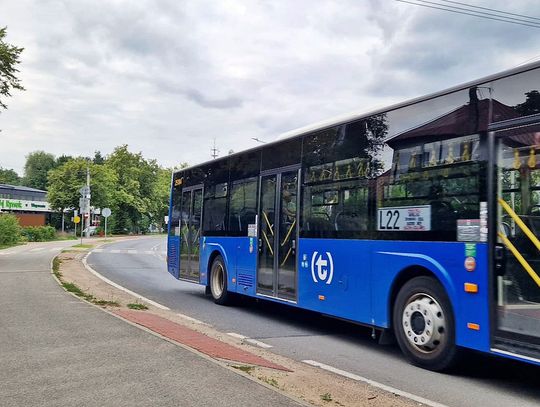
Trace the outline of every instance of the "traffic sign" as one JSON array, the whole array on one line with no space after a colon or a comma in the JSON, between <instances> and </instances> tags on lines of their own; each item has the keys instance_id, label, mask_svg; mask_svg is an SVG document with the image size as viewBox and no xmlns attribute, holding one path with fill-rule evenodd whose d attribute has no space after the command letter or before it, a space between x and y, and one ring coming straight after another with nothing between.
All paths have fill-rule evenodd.
<instances>
[{"instance_id":1,"label":"traffic sign","mask_svg":"<svg viewBox=\"0 0 540 407\"><path fill-rule=\"evenodd\" d=\"M90 199L84 198L80 198L79 200L79 204L81 213L89 213L90 211Z\"/></svg>"},{"instance_id":2,"label":"traffic sign","mask_svg":"<svg viewBox=\"0 0 540 407\"><path fill-rule=\"evenodd\" d=\"M76 224L80 223L81 219L79 216L75 216L73 219L73 222Z\"/></svg>"},{"instance_id":3,"label":"traffic sign","mask_svg":"<svg viewBox=\"0 0 540 407\"><path fill-rule=\"evenodd\" d=\"M88 186L83 186L79 191L82 196L84 197L86 195L90 194L90 187Z\"/></svg>"},{"instance_id":4,"label":"traffic sign","mask_svg":"<svg viewBox=\"0 0 540 407\"><path fill-rule=\"evenodd\" d=\"M102 212L102 216L104 216L106 218L110 216L111 214L111 209L109 208L103 208Z\"/></svg>"}]
</instances>

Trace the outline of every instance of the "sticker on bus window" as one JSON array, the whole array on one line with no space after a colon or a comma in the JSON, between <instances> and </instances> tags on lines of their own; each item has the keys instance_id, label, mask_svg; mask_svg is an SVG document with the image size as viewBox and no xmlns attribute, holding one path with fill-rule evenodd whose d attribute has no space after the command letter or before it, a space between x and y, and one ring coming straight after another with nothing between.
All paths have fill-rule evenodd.
<instances>
[{"instance_id":1,"label":"sticker on bus window","mask_svg":"<svg viewBox=\"0 0 540 407\"><path fill-rule=\"evenodd\" d=\"M248 237L257 237L257 224L248 224Z\"/></svg>"},{"instance_id":2,"label":"sticker on bus window","mask_svg":"<svg viewBox=\"0 0 540 407\"><path fill-rule=\"evenodd\" d=\"M379 208L378 210L377 231L431 231L431 207L428 205L422 205L420 206L413 206L391 207Z\"/></svg>"},{"instance_id":3,"label":"sticker on bus window","mask_svg":"<svg viewBox=\"0 0 540 407\"><path fill-rule=\"evenodd\" d=\"M480 219L457 219L457 241L468 241L470 242L481 241L481 223Z\"/></svg>"}]
</instances>

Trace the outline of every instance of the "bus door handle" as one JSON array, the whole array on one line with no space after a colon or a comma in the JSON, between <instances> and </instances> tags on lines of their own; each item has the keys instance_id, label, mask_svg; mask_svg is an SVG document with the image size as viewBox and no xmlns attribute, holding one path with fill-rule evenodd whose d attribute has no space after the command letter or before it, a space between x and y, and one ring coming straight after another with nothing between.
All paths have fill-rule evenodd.
<instances>
[{"instance_id":1,"label":"bus door handle","mask_svg":"<svg viewBox=\"0 0 540 407\"><path fill-rule=\"evenodd\" d=\"M503 276L505 274L506 258L506 251L504 246L500 245L496 245L495 247L494 254L494 261L495 275L499 276Z\"/></svg>"},{"instance_id":2,"label":"bus door handle","mask_svg":"<svg viewBox=\"0 0 540 407\"><path fill-rule=\"evenodd\" d=\"M291 246L293 254L295 253L296 245L295 239L294 239L292 240L291 241Z\"/></svg>"}]
</instances>

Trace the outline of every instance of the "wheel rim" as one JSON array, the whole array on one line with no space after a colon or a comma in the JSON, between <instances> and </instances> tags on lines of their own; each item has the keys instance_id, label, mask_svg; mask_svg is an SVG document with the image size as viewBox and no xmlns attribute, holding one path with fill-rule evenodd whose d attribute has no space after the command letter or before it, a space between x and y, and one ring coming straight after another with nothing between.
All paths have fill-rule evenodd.
<instances>
[{"instance_id":1,"label":"wheel rim","mask_svg":"<svg viewBox=\"0 0 540 407\"><path fill-rule=\"evenodd\" d=\"M423 353L433 353L445 343L447 329L445 316L441 305L431 296L424 293L418 293L411 297L407 302L403 310L402 317L402 328L405 334L407 341L417 350Z\"/></svg>"},{"instance_id":2,"label":"wheel rim","mask_svg":"<svg viewBox=\"0 0 540 407\"><path fill-rule=\"evenodd\" d=\"M214 297L217 298L221 297L224 287L224 272L222 264L217 263L214 267L212 271L212 278L211 276L212 283L211 287Z\"/></svg>"}]
</instances>

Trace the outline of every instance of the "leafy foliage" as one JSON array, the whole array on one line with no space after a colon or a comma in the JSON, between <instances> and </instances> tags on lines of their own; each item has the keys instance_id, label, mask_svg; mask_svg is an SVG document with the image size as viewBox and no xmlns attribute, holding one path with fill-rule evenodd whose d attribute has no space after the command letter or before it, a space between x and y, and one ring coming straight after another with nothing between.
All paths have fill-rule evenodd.
<instances>
[{"instance_id":1,"label":"leafy foliage","mask_svg":"<svg viewBox=\"0 0 540 407\"><path fill-rule=\"evenodd\" d=\"M51 241L56 239L56 231L54 227L48 226L37 226L35 227L26 227L22 229L22 235L26 237L28 241L33 242L38 242Z\"/></svg>"},{"instance_id":2,"label":"leafy foliage","mask_svg":"<svg viewBox=\"0 0 540 407\"><path fill-rule=\"evenodd\" d=\"M48 179L49 184L48 191L48 201L53 209L61 211L67 208L78 208L80 195L79 189L86 184L86 173L89 167L91 183L92 203L95 207L105 207L111 203L113 192L116 188L117 178L116 174L106 166L90 163L82 158L76 158L68 161L61 166L50 171Z\"/></svg>"},{"instance_id":3,"label":"leafy foliage","mask_svg":"<svg viewBox=\"0 0 540 407\"><path fill-rule=\"evenodd\" d=\"M17 244L21 239L21 228L16 217L11 214L2 214L0 217L0 246L8 246Z\"/></svg>"},{"instance_id":4,"label":"leafy foliage","mask_svg":"<svg viewBox=\"0 0 540 407\"><path fill-rule=\"evenodd\" d=\"M145 160L140 153L129 153L127 144L118 147L107 158L105 166L117 173L118 181L117 186L113 193L113 200L115 208L113 223L113 232L122 233L129 231L136 232L145 232L151 223L157 219L157 215L167 206L168 182L166 187L167 196L164 192L164 177L162 171L155 160Z\"/></svg>"},{"instance_id":5,"label":"leafy foliage","mask_svg":"<svg viewBox=\"0 0 540 407\"><path fill-rule=\"evenodd\" d=\"M16 69L16 65L20 63L19 57L23 49L9 44L4 41L8 27L5 27L0 29L0 96L5 97L11 97L11 89L24 90L24 88L16 75L19 71ZM7 106L0 97L0 108L7 109Z\"/></svg>"},{"instance_id":6,"label":"leafy foliage","mask_svg":"<svg viewBox=\"0 0 540 407\"><path fill-rule=\"evenodd\" d=\"M47 175L50 170L56 167L56 159L52 154L41 151L36 151L29 153L26 157L26 163L25 163L23 183L26 186L43 190L47 189Z\"/></svg>"},{"instance_id":7,"label":"leafy foliage","mask_svg":"<svg viewBox=\"0 0 540 407\"><path fill-rule=\"evenodd\" d=\"M147 160L139 153L130 152L127 145L118 146L110 155L103 157L98 150L93 159L80 158L70 158L61 165L49 171L48 180L48 201L52 208L59 211L70 208L78 208L80 195L79 189L86 184L86 167L90 170L91 186L91 203L94 207L111 208L112 215L108 220L109 229L116 233L144 233L148 230L150 225L163 226L163 220L168 211L171 170L160 167L155 160Z\"/></svg>"},{"instance_id":8,"label":"leafy foliage","mask_svg":"<svg viewBox=\"0 0 540 407\"><path fill-rule=\"evenodd\" d=\"M1 167L0 168L0 183L5 184L15 185L19 185L21 181L20 177L19 176L14 170L10 169L5 169Z\"/></svg>"}]
</instances>

